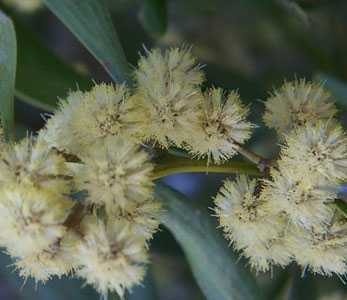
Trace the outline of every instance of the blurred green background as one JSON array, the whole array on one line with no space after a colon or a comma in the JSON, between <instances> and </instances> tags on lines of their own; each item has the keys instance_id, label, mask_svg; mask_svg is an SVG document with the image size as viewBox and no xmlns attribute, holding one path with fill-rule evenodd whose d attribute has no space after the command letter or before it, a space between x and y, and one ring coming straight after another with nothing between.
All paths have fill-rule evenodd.
<instances>
[{"instance_id":1,"label":"blurred green background","mask_svg":"<svg viewBox=\"0 0 347 300\"><path fill-rule=\"evenodd\" d=\"M347 104L347 70L347 0L304 0L300 1L278 0L167 0L108 0L115 26L129 62L134 67L143 48L164 47L186 44L193 46L193 52L204 66L207 78L206 86L220 86L226 89L237 89L245 102L251 104L252 120L259 125L249 146L266 156L271 156L277 149L273 133L264 129L261 122L262 102L274 87L278 87L283 81L303 77L314 80L323 80L336 98L340 111L340 120L347 125L345 115ZM28 13L7 5L0 0L0 8L14 19L18 41L18 62L15 111L18 137L25 135L27 129L35 131L43 127L45 114L52 108L58 97L63 98L69 91L77 88L86 89L92 85L91 80L111 82L110 77L89 53L54 15L44 8ZM151 254L152 261L144 287L137 287L128 299L135 300L157 299L166 300L194 300L205 299L194 280L181 248L166 229L162 228L152 243ZM343 294L347 289L341 278L325 278L308 274L293 265L284 270L275 269L269 274L258 275L257 279L266 293L268 299L321 299L330 300L347 299ZM44 286L28 282L24 284L16 275L7 256L2 254L0 264L0 299L12 300L21 299L98 299L96 293L88 287L80 289L81 281L68 279L54 280ZM225 176L208 174L184 174L167 177L164 181L185 194L193 201L203 203L207 210L211 205L211 201ZM237 263L248 269L247 262L241 260Z\"/></svg>"}]
</instances>

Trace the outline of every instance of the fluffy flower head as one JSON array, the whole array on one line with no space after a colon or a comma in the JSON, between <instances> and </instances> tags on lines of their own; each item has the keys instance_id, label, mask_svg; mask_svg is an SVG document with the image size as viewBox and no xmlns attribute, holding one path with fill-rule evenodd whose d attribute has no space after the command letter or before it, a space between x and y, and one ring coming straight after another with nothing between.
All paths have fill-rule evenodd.
<instances>
[{"instance_id":1,"label":"fluffy flower head","mask_svg":"<svg viewBox=\"0 0 347 300\"><path fill-rule=\"evenodd\" d=\"M283 148L281 154L281 159L279 163L283 168L295 166L297 173L301 174L303 180L310 181L315 183L318 177L322 176L331 181L335 181L342 180L347 178L347 138L341 126L331 122L319 122L315 125L308 125L303 128L299 128L291 132L285 139L286 144Z\"/></svg>"},{"instance_id":2,"label":"fluffy flower head","mask_svg":"<svg viewBox=\"0 0 347 300\"><path fill-rule=\"evenodd\" d=\"M234 244L235 248L239 250L244 248L250 246L260 240L265 240L278 234L278 229L271 225L271 221L264 218L265 212L262 207L264 205L255 193L256 185L256 180L251 180L244 176L240 176L233 182L229 180L225 181L223 186L220 190L215 199L215 213L219 218L220 224L223 228L226 235Z\"/></svg>"},{"instance_id":3,"label":"fluffy flower head","mask_svg":"<svg viewBox=\"0 0 347 300\"><path fill-rule=\"evenodd\" d=\"M199 86L202 82L204 77L189 48L180 49L176 48L172 48L163 52L158 49L147 52L147 57L141 57L138 64L138 68L135 72L138 94L138 99L147 115L149 123L146 135L147 139L153 139L158 142L160 146L167 147L173 142L180 145L187 135L193 121L197 119L199 115L198 107L201 101Z\"/></svg>"},{"instance_id":4,"label":"fluffy flower head","mask_svg":"<svg viewBox=\"0 0 347 300\"><path fill-rule=\"evenodd\" d=\"M106 138L102 144L95 144L89 147L87 155L82 157L84 165L80 168L76 176L79 182L80 189L88 192L88 200L92 203L99 205L106 205L107 210L121 209L126 210L128 205L133 205L132 203L140 203L152 197L152 183L150 176L153 167L149 161L147 153L139 149L138 146L121 137Z\"/></svg>"},{"instance_id":5,"label":"fluffy flower head","mask_svg":"<svg viewBox=\"0 0 347 300\"><path fill-rule=\"evenodd\" d=\"M15 264L16 269L19 270L19 275L25 279L32 278L37 282L45 282L55 276L61 277L70 273L77 268L77 263L72 254L75 250L75 248L79 239L76 235L69 231L63 238L52 244L49 248L37 253L21 258L17 258Z\"/></svg>"},{"instance_id":6,"label":"fluffy flower head","mask_svg":"<svg viewBox=\"0 0 347 300\"><path fill-rule=\"evenodd\" d=\"M71 200L45 190L36 189L27 187L21 188L17 186L7 187L3 192L0 204L0 225L2 229L0 235L0 243L7 248L7 250L13 257L26 257L50 248L54 244L62 238L66 231L64 224L74 204Z\"/></svg>"},{"instance_id":7,"label":"fluffy flower head","mask_svg":"<svg viewBox=\"0 0 347 300\"><path fill-rule=\"evenodd\" d=\"M291 254L287 249L283 237L285 229L285 220L282 216L268 215L262 198L257 195L256 189L257 181L248 179L246 176L240 176L233 182L227 180L215 199L216 208L215 209L216 214L219 218L220 224L223 228L227 238L231 241L236 249L242 251L242 255L249 259L251 266L258 271L267 271L274 263L285 267L291 260Z\"/></svg>"},{"instance_id":8,"label":"fluffy flower head","mask_svg":"<svg viewBox=\"0 0 347 300\"><path fill-rule=\"evenodd\" d=\"M61 101L60 106L60 110L48 120L46 129L43 133L43 138L53 147L71 152L76 154L82 151L87 147L97 141L109 136L126 136L127 138L138 137L143 128L145 120L147 120L132 99L129 91L125 85L100 84L93 87L92 90L83 93L79 91L71 93L66 100Z\"/></svg>"},{"instance_id":9,"label":"fluffy flower head","mask_svg":"<svg viewBox=\"0 0 347 300\"><path fill-rule=\"evenodd\" d=\"M31 138L26 138L12 147L8 146L1 152L0 169L0 184L6 185L17 184L21 186L25 185L29 187L48 189L52 192L63 193L70 191L70 182L66 177L69 172L65 164L65 159L53 151L43 142L36 142Z\"/></svg>"},{"instance_id":10,"label":"fluffy flower head","mask_svg":"<svg viewBox=\"0 0 347 300\"><path fill-rule=\"evenodd\" d=\"M102 294L107 294L108 291L115 291L122 297L125 290L129 290L143 279L144 275L144 265L147 261L147 254L144 240L130 233L127 227L121 226L116 222L110 222L106 224L94 217L90 216L85 219L82 228L85 237L78 247L76 254L76 258L81 267L76 272L78 276L84 278L88 284L92 285Z\"/></svg>"},{"instance_id":11,"label":"fluffy flower head","mask_svg":"<svg viewBox=\"0 0 347 300\"><path fill-rule=\"evenodd\" d=\"M322 226L326 226L330 221L334 212L333 208L327 204L332 203L336 197L336 193L318 188L327 184L327 182L323 176L317 177L317 182L313 185L302 178L302 175L292 168L280 168L280 170L272 170L272 181L267 181L267 185L262 192L262 197L267 199L267 204L266 205L272 213L277 214L284 212L288 215L289 221L298 226L301 226L309 229L313 226L317 227Z\"/></svg>"},{"instance_id":12,"label":"fluffy flower head","mask_svg":"<svg viewBox=\"0 0 347 300\"><path fill-rule=\"evenodd\" d=\"M293 257L292 253L288 247L284 230L272 238L254 243L252 246L244 248L242 252L242 255L247 258L252 269L256 270L258 272L265 272L270 270L273 265L277 265L283 267L287 266L291 262Z\"/></svg>"},{"instance_id":13,"label":"fluffy flower head","mask_svg":"<svg viewBox=\"0 0 347 300\"><path fill-rule=\"evenodd\" d=\"M146 240L150 240L153 236L154 233L158 230L160 222L159 220L159 216L161 212L161 206L159 202L152 199L147 200L142 202L134 202L126 204L126 210L118 209L119 210L114 210L111 217L115 219L119 224L123 223L123 226L127 226L134 235L141 236Z\"/></svg>"},{"instance_id":14,"label":"fluffy flower head","mask_svg":"<svg viewBox=\"0 0 347 300\"><path fill-rule=\"evenodd\" d=\"M235 92L231 92L227 95L219 88L212 88L204 94L204 99L202 107L202 114L197 124L195 132L187 141L191 149L191 152L199 157L206 156L217 163L230 158L236 154L237 144L243 144L251 135L251 131L254 126L246 120L248 113L248 108L241 103L239 95Z\"/></svg>"},{"instance_id":15,"label":"fluffy flower head","mask_svg":"<svg viewBox=\"0 0 347 300\"><path fill-rule=\"evenodd\" d=\"M307 82L304 80L297 80L293 82L286 82L279 90L275 90L272 96L265 103L266 110L264 116L264 123L270 128L274 128L280 135L287 134L291 129L304 126L307 124L314 124L320 120L327 120L333 117L336 113L336 109L330 94L323 88L321 84Z\"/></svg>"},{"instance_id":16,"label":"fluffy flower head","mask_svg":"<svg viewBox=\"0 0 347 300\"><path fill-rule=\"evenodd\" d=\"M288 244L295 255L296 262L305 269L308 269L314 273L331 276L332 274L343 275L347 272L346 259L347 252L346 248L347 242L347 237L343 232L339 232L337 228L322 232L321 229L317 230L313 228L310 230L306 230L301 228L297 228L292 234L288 236Z\"/></svg>"}]
</instances>

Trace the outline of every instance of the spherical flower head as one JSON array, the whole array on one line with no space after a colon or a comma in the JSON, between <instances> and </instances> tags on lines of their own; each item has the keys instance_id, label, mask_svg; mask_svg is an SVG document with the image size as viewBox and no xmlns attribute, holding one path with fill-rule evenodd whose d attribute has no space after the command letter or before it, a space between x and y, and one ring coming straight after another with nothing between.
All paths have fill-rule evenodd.
<instances>
[{"instance_id":1,"label":"spherical flower head","mask_svg":"<svg viewBox=\"0 0 347 300\"><path fill-rule=\"evenodd\" d=\"M119 226L119 223L110 221L106 224L102 221L93 216L88 216L82 224L82 230L84 237L80 244L76 253L76 260L80 263L80 268L75 272L78 276L85 279L87 284L93 285L100 293L105 295L108 292L117 292L121 298L126 290L130 290L135 285L140 283L143 279L145 272L144 266L148 259L144 239L132 234L127 227Z\"/></svg>"},{"instance_id":2,"label":"spherical flower head","mask_svg":"<svg viewBox=\"0 0 347 300\"><path fill-rule=\"evenodd\" d=\"M105 205L107 210L111 212L114 209L121 209L126 210L127 206L132 203L140 203L152 197L153 184L150 177L153 167L149 160L148 154L144 151L139 149L139 147L126 139L121 137L112 137L104 140L103 143L93 145L89 147L87 152L82 157L83 164L76 175L78 185L80 189L88 191L88 201L99 206Z\"/></svg>"},{"instance_id":3,"label":"spherical flower head","mask_svg":"<svg viewBox=\"0 0 347 300\"><path fill-rule=\"evenodd\" d=\"M68 176L69 172L65 162L64 158L53 151L45 144L41 142L35 143L34 139L30 137L24 139L19 143L5 148L1 154L0 165L0 185L7 186L7 185L16 184L19 186L24 186L46 189L58 194L70 192L71 187L71 181Z\"/></svg>"},{"instance_id":4,"label":"spherical flower head","mask_svg":"<svg viewBox=\"0 0 347 300\"><path fill-rule=\"evenodd\" d=\"M79 141L76 141L71 129L71 123L74 117L75 112L80 104L81 100L84 96L84 92L78 90L77 91L71 92L66 99L60 99L58 106L58 108L53 115L49 116L46 122L45 128L39 131L38 138L39 140L44 142L51 148L57 149L62 152L73 153L79 153L81 149Z\"/></svg>"},{"instance_id":5,"label":"spherical flower head","mask_svg":"<svg viewBox=\"0 0 347 300\"><path fill-rule=\"evenodd\" d=\"M161 212L161 206L159 202L151 199L141 202L132 202L127 204L125 210L123 209L113 210L112 215L109 216L113 220L123 224L123 226L128 226L130 231L133 232L134 235L141 236L147 241L152 239L154 233L158 230L160 223L159 217Z\"/></svg>"},{"instance_id":6,"label":"spherical flower head","mask_svg":"<svg viewBox=\"0 0 347 300\"><path fill-rule=\"evenodd\" d=\"M190 48L173 48L163 52L158 49L147 51L147 56L141 57L138 64L138 68L135 72L135 78L137 86L137 94L138 100L147 116L149 125L146 134L147 139L152 139L157 142L163 147L167 147L174 143L179 145L188 137L192 125L199 116L199 107L201 100L200 90L199 86L204 81L204 76L191 53Z\"/></svg>"},{"instance_id":7,"label":"spherical flower head","mask_svg":"<svg viewBox=\"0 0 347 300\"><path fill-rule=\"evenodd\" d=\"M279 90L275 90L269 99L265 103L264 123L270 128L274 128L279 135L287 134L294 128L305 126L307 124L314 124L318 121L331 119L336 113L334 102L329 92L324 89L321 84L309 82L307 82L303 79L285 83Z\"/></svg>"},{"instance_id":8,"label":"spherical flower head","mask_svg":"<svg viewBox=\"0 0 347 300\"><path fill-rule=\"evenodd\" d=\"M196 129L187 142L192 153L199 157L207 156L209 161L212 160L217 164L234 156L237 152L238 145L243 143L251 137L252 128L255 126L246 120L248 113L248 108L243 105L237 92L231 92L227 95L219 88L214 88L207 91L204 95L204 101L202 107L202 114L197 124Z\"/></svg>"},{"instance_id":9,"label":"spherical flower head","mask_svg":"<svg viewBox=\"0 0 347 300\"><path fill-rule=\"evenodd\" d=\"M307 269L314 273L329 276L335 274L343 276L347 271L346 261L347 249L346 247L347 243L347 238L344 231L340 232L327 230L326 232L322 231L320 227L318 230L313 228L309 230L298 227L287 237L288 244L295 256L296 262L305 270Z\"/></svg>"},{"instance_id":10,"label":"spherical flower head","mask_svg":"<svg viewBox=\"0 0 347 300\"><path fill-rule=\"evenodd\" d=\"M220 224L223 228L227 238L231 241L236 249L239 250L249 247L260 241L264 241L276 237L281 229L280 223L277 218L267 216L266 212L263 208L264 203L256 194L256 189L257 181L248 178L242 175L234 181L226 180L223 186L220 190L215 199L215 212L219 219ZM276 226L273 225L275 221Z\"/></svg>"},{"instance_id":11,"label":"spherical flower head","mask_svg":"<svg viewBox=\"0 0 347 300\"><path fill-rule=\"evenodd\" d=\"M26 257L42 251L49 248L63 237L66 231L64 224L74 204L71 200L45 190L14 185L8 187L2 191L2 198L0 202L0 224L1 228L0 237L0 244L6 247L10 255L16 257Z\"/></svg>"},{"instance_id":12,"label":"spherical flower head","mask_svg":"<svg viewBox=\"0 0 347 300\"><path fill-rule=\"evenodd\" d=\"M322 176L332 182L336 182L347 178L347 138L341 126L333 122L319 122L315 125L309 125L305 127L294 130L285 138L286 145L282 148L281 155L281 159L278 163L285 168L295 168L297 173L302 175L303 180L310 181L314 183L317 181L317 178Z\"/></svg>"},{"instance_id":13,"label":"spherical flower head","mask_svg":"<svg viewBox=\"0 0 347 300\"><path fill-rule=\"evenodd\" d=\"M293 255L287 245L285 233L285 229L274 238L256 242L251 246L250 246L243 249L242 255L247 258L252 269L253 269L257 272L266 272L270 270L275 265L283 267L287 266L293 259Z\"/></svg>"},{"instance_id":14,"label":"spherical flower head","mask_svg":"<svg viewBox=\"0 0 347 300\"><path fill-rule=\"evenodd\" d=\"M61 102L60 108L53 117L48 120L46 132L43 135L51 146L77 154L92 144L109 136L124 136L135 141L137 141L147 120L144 116L143 112L131 97L128 88L124 85L101 84L93 86L92 90L83 93L78 91L70 94L66 100Z\"/></svg>"},{"instance_id":15,"label":"spherical flower head","mask_svg":"<svg viewBox=\"0 0 347 300\"><path fill-rule=\"evenodd\" d=\"M49 249L45 249L44 251L21 258L17 258L15 262L15 268L19 271L19 275L25 279L32 278L37 282L45 282L55 276L61 277L61 276L69 274L78 267L77 263L73 256L74 252L79 240L79 236L70 231L65 234L63 238L50 246Z\"/></svg>"},{"instance_id":16,"label":"spherical flower head","mask_svg":"<svg viewBox=\"0 0 347 300\"><path fill-rule=\"evenodd\" d=\"M295 225L304 227L308 229L313 226L317 227L321 226L323 227L329 224L335 210L327 204L334 202L337 193L319 188L328 184L323 176L317 177L317 181L313 184L302 178L302 174L298 173L295 168L281 168L278 170L273 169L271 173L272 180L266 181L266 187L262 190L262 195L267 201L266 207L274 214L285 212L288 217L289 221Z\"/></svg>"}]
</instances>

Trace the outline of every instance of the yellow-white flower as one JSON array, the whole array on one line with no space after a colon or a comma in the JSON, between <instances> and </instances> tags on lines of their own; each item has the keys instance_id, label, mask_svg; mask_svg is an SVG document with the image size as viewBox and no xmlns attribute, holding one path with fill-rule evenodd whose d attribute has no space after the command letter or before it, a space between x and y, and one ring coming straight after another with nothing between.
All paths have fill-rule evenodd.
<instances>
[{"instance_id":1,"label":"yellow-white flower","mask_svg":"<svg viewBox=\"0 0 347 300\"><path fill-rule=\"evenodd\" d=\"M122 297L125 291L130 289L135 285L140 283L144 277L145 271L144 266L148 260L145 242L142 237L139 237L130 232L128 227L121 226L116 222L110 221L106 224L92 216L88 216L83 222L81 229L84 235L84 237L80 244L76 253L76 259L81 267L75 273L80 277L84 278L88 284L92 285L102 294L107 294L108 291L112 292L116 292Z\"/></svg>"},{"instance_id":2,"label":"yellow-white flower","mask_svg":"<svg viewBox=\"0 0 347 300\"><path fill-rule=\"evenodd\" d=\"M251 137L252 128L255 126L246 120L248 113L248 108L243 105L237 92L231 92L227 95L219 88L214 88L209 90L204 94L204 98L201 117L198 120L194 131L186 142L189 146L191 152L195 155L199 157L207 156L209 160L219 163L230 158L236 154L238 147Z\"/></svg>"},{"instance_id":3,"label":"yellow-white flower","mask_svg":"<svg viewBox=\"0 0 347 300\"><path fill-rule=\"evenodd\" d=\"M287 214L289 221L298 226L304 227L308 229L314 226L326 226L330 221L334 212L333 208L327 204L332 203L336 197L336 193L319 188L319 187L327 185L327 182L323 176L317 177L317 181L313 183L307 182L297 170L296 170L295 166L291 168L280 168L280 171L276 170L271 171L272 180L267 182L266 186L262 192L262 197L266 198L268 210L272 211L273 214L279 214L284 211Z\"/></svg>"},{"instance_id":4,"label":"yellow-white flower","mask_svg":"<svg viewBox=\"0 0 347 300\"><path fill-rule=\"evenodd\" d=\"M75 112L84 96L83 92L78 90L70 93L66 99L61 99L59 103L59 108L55 111L54 115L52 115L47 119L45 128L39 131L38 141L39 140L45 143L51 148L57 149L62 152L79 153L80 149L80 142L75 140L75 138L71 129L71 122L75 113Z\"/></svg>"},{"instance_id":5,"label":"yellow-white flower","mask_svg":"<svg viewBox=\"0 0 347 300\"><path fill-rule=\"evenodd\" d=\"M285 267L291 260L292 256L285 244L285 240L283 236L285 232L286 220L280 215L269 215L265 207L265 202L257 195L256 186L258 181L248 179L246 176L242 175L233 182L229 180L226 181L215 199L216 208L215 209L216 214L219 218L220 224L223 228L227 238L232 242L235 249L242 251L242 255L248 258L252 267L259 271L267 271L274 263Z\"/></svg>"},{"instance_id":6,"label":"yellow-white flower","mask_svg":"<svg viewBox=\"0 0 347 300\"><path fill-rule=\"evenodd\" d=\"M295 256L296 262L305 270L307 269L314 273L331 276L332 274L343 275L347 272L346 260L347 254L347 241L346 228L342 229L337 227L326 230L328 231L322 231L320 227L317 231L314 227L310 230L297 227L287 238L289 247L291 248Z\"/></svg>"},{"instance_id":7,"label":"yellow-white flower","mask_svg":"<svg viewBox=\"0 0 347 300\"><path fill-rule=\"evenodd\" d=\"M263 203L261 201L255 194L256 184L257 184L256 180L249 180L246 176L242 175L234 181L226 180L224 184L215 198L215 212L219 219L220 224L223 228L228 239L233 242L236 249L240 250L251 245L259 240L265 240L274 235L277 235L279 229L272 226L270 221L266 218L266 213L262 208Z\"/></svg>"},{"instance_id":8,"label":"yellow-white flower","mask_svg":"<svg viewBox=\"0 0 347 300\"><path fill-rule=\"evenodd\" d=\"M35 143L33 138L25 138L19 143L12 146L14 147L8 146L4 148L1 154L0 165L0 186L2 185L6 188L7 185L16 184L19 186L27 185L29 187L33 187L47 189L52 192L60 194L69 192L71 185L71 181L69 178L69 172L65 164L65 159L50 149L45 143L41 142Z\"/></svg>"},{"instance_id":9,"label":"yellow-white flower","mask_svg":"<svg viewBox=\"0 0 347 300\"><path fill-rule=\"evenodd\" d=\"M74 252L79 240L79 236L69 231L64 237L53 244L47 249L37 253L21 258L17 258L15 264L16 269L19 271L19 275L25 279L32 278L37 282L45 282L55 276L61 277L61 276L69 274L78 267L77 263L73 256Z\"/></svg>"},{"instance_id":10,"label":"yellow-white flower","mask_svg":"<svg viewBox=\"0 0 347 300\"><path fill-rule=\"evenodd\" d=\"M13 185L7 187L1 191L0 212L0 225L1 229L0 236L0 244L6 247L11 256L23 258L46 250L63 238L66 232L66 228L64 224L74 204L72 201L65 197L49 191L26 186Z\"/></svg>"},{"instance_id":11,"label":"yellow-white flower","mask_svg":"<svg viewBox=\"0 0 347 300\"><path fill-rule=\"evenodd\" d=\"M111 212L114 209L121 209L126 210L127 206L137 203L141 203L152 197L153 184L150 177L153 167L149 160L148 154L136 145L121 137L106 138L102 143L93 145L88 148L85 155L82 156L83 165L78 170L76 176L77 183L80 189L88 191L88 201L97 205L106 205L106 209Z\"/></svg>"},{"instance_id":12,"label":"yellow-white flower","mask_svg":"<svg viewBox=\"0 0 347 300\"><path fill-rule=\"evenodd\" d=\"M304 126L308 124L314 124L318 121L331 119L336 113L336 108L329 92L324 89L321 84L306 82L304 79L291 82L285 82L283 86L279 89L274 91L270 98L265 103L266 110L264 116L264 122L269 128L273 128L281 135L289 133L291 129Z\"/></svg>"},{"instance_id":13,"label":"yellow-white flower","mask_svg":"<svg viewBox=\"0 0 347 300\"><path fill-rule=\"evenodd\" d=\"M282 148L281 155L281 159L278 163L284 168L295 168L296 172L302 176L302 180L308 181L313 183L317 183L317 177L323 177L333 182L347 178L347 138L341 126L333 122L319 122L315 125L308 125L293 131L286 137L285 141L286 145Z\"/></svg>"},{"instance_id":14,"label":"yellow-white flower","mask_svg":"<svg viewBox=\"0 0 347 300\"><path fill-rule=\"evenodd\" d=\"M288 248L286 237L286 232L284 228L283 231L278 233L275 237L262 241L260 240L251 246L244 248L242 252L242 256L246 257L249 261L250 266L258 272L265 272L271 270L272 266L277 265L283 267L287 266L293 259L293 255L290 248Z\"/></svg>"},{"instance_id":15,"label":"yellow-white flower","mask_svg":"<svg viewBox=\"0 0 347 300\"><path fill-rule=\"evenodd\" d=\"M123 226L128 226L130 231L133 232L134 235L141 236L146 240L150 240L158 229L160 223L159 218L161 211L161 206L159 202L152 199L145 200L147 201L137 203L133 202L126 205L126 210L118 209L119 210L114 210L110 216L110 218L116 222L123 223Z\"/></svg>"},{"instance_id":16,"label":"yellow-white flower","mask_svg":"<svg viewBox=\"0 0 347 300\"><path fill-rule=\"evenodd\" d=\"M191 53L190 48L177 49L179 48L173 48L163 52L158 49L148 52L146 57L141 57L138 64L138 68L135 72L135 77L137 85L137 97L148 119L148 125L146 133L147 139L153 139L163 147L168 147L172 142L179 145L191 134L191 125L199 116L199 106L201 102L200 90L199 86L203 82L204 76Z\"/></svg>"},{"instance_id":17,"label":"yellow-white flower","mask_svg":"<svg viewBox=\"0 0 347 300\"><path fill-rule=\"evenodd\" d=\"M45 132L42 135L52 147L78 154L91 145L109 136L124 136L136 142L143 133L147 119L134 98L131 97L128 88L124 85L101 84L93 86L92 90L83 93L79 91L70 94L66 100L61 101L59 111L48 120Z\"/></svg>"}]
</instances>

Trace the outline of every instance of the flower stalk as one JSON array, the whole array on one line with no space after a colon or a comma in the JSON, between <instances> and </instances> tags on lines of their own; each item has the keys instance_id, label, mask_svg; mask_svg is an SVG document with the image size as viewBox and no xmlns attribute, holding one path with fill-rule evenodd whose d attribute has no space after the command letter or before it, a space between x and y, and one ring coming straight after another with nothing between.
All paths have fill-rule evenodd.
<instances>
[{"instance_id":1,"label":"flower stalk","mask_svg":"<svg viewBox=\"0 0 347 300\"><path fill-rule=\"evenodd\" d=\"M262 172L253 164L247 162L239 161L228 161L223 164L218 165L210 163L208 166L207 160L193 160L188 158L182 157L178 157L166 154L157 159L152 176L153 180L159 179L166 176L175 174L180 173L219 173L226 174L230 173L245 174L256 176L261 176Z\"/></svg>"}]
</instances>

